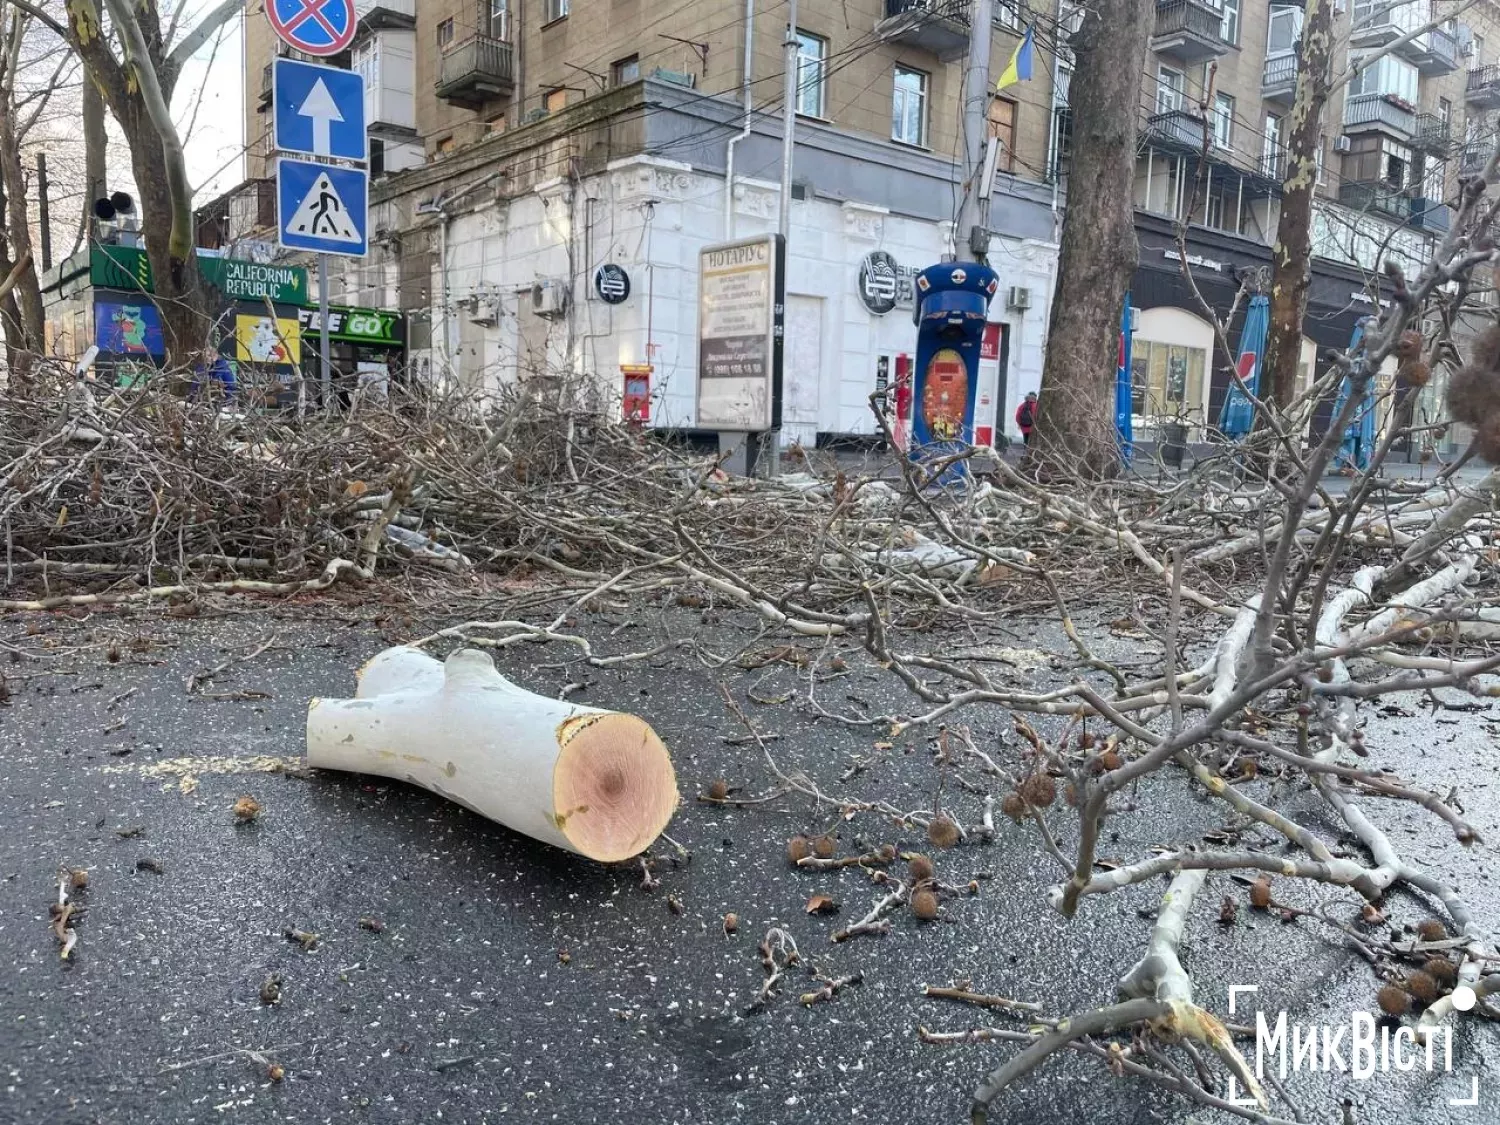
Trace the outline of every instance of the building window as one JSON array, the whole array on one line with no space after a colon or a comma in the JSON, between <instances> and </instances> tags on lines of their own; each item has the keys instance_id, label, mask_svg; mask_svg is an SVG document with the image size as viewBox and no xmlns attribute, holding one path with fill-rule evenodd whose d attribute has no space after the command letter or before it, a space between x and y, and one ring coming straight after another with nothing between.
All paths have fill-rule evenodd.
<instances>
[{"instance_id":1,"label":"building window","mask_svg":"<svg viewBox=\"0 0 1500 1125\"><path fill-rule=\"evenodd\" d=\"M1137 415L1164 419L1201 417L1206 354L1203 349L1135 338L1132 349L1132 411Z\"/></svg>"},{"instance_id":2,"label":"building window","mask_svg":"<svg viewBox=\"0 0 1500 1125\"><path fill-rule=\"evenodd\" d=\"M1267 56L1276 56L1290 54L1294 52L1300 40L1303 20L1303 9L1299 7L1283 6L1272 6L1268 27Z\"/></svg>"},{"instance_id":3,"label":"building window","mask_svg":"<svg viewBox=\"0 0 1500 1125\"><path fill-rule=\"evenodd\" d=\"M1240 17L1240 0L1223 0L1221 23L1221 38L1230 45L1238 45Z\"/></svg>"},{"instance_id":4,"label":"building window","mask_svg":"<svg viewBox=\"0 0 1500 1125\"><path fill-rule=\"evenodd\" d=\"M821 118L825 116L827 39L800 30L796 32L798 47L797 95L796 112L802 115Z\"/></svg>"},{"instance_id":5,"label":"building window","mask_svg":"<svg viewBox=\"0 0 1500 1125\"><path fill-rule=\"evenodd\" d=\"M506 41L510 40L510 0L488 0L488 34L495 39Z\"/></svg>"},{"instance_id":6,"label":"building window","mask_svg":"<svg viewBox=\"0 0 1500 1125\"><path fill-rule=\"evenodd\" d=\"M990 101L988 113L988 136L1000 140L1000 151L997 170L1007 172L1013 171L1017 104L1013 101L997 97Z\"/></svg>"},{"instance_id":7,"label":"building window","mask_svg":"<svg viewBox=\"0 0 1500 1125\"><path fill-rule=\"evenodd\" d=\"M1235 115L1235 100L1232 96L1222 93L1216 93L1215 100L1213 122L1213 143L1219 148L1227 150L1232 148L1234 115Z\"/></svg>"},{"instance_id":8,"label":"building window","mask_svg":"<svg viewBox=\"0 0 1500 1125\"><path fill-rule=\"evenodd\" d=\"M436 29L436 36L437 44L440 50L445 49L451 45L454 39L455 29L454 21L451 17L438 22Z\"/></svg>"},{"instance_id":9,"label":"building window","mask_svg":"<svg viewBox=\"0 0 1500 1125\"><path fill-rule=\"evenodd\" d=\"M435 149L439 155L446 155L452 153L455 147L455 141L453 136L449 135L441 138L436 142Z\"/></svg>"},{"instance_id":10,"label":"building window","mask_svg":"<svg viewBox=\"0 0 1500 1125\"><path fill-rule=\"evenodd\" d=\"M908 144L921 146L926 144L926 128L928 88L928 76L925 72L897 65L894 72L893 108L892 115L892 139Z\"/></svg>"},{"instance_id":11,"label":"building window","mask_svg":"<svg viewBox=\"0 0 1500 1125\"><path fill-rule=\"evenodd\" d=\"M568 91L564 88L554 88L546 92L543 96L543 106L548 113L558 112L566 107Z\"/></svg>"},{"instance_id":12,"label":"building window","mask_svg":"<svg viewBox=\"0 0 1500 1125\"><path fill-rule=\"evenodd\" d=\"M1437 115L1445 134L1450 130L1452 121L1452 102L1447 98L1439 97L1437 105Z\"/></svg>"},{"instance_id":13,"label":"building window","mask_svg":"<svg viewBox=\"0 0 1500 1125\"><path fill-rule=\"evenodd\" d=\"M1475 33L1472 37L1472 68L1476 69L1484 66L1484 51L1485 41L1482 35Z\"/></svg>"},{"instance_id":14,"label":"building window","mask_svg":"<svg viewBox=\"0 0 1500 1125\"><path fill-rule=\"evenodd\" d=\"M1390 55L1385 55L1375 60L1356 74L1349 84L1348 93L1351 98L1363 95L1393 97L1412 107L1417 106L1419 73L1414 65ZM1361 61L1357 55L1352 61L1356 66Z\"/></svg>"},{"instance_id":15,"label":"building window","mask_svg":"<svg viewBox=\"0 0 1500 1125\"><path fill-rule=\"evenodd\" d=\"M1280 137L1282 118L1268 113L1265 118L1264 141L1262 156L1262 175L1278 180L1282 178Z\"/></svg>"},{"instance_id":16,"label":"building window","mask_svg":"<svg viewBox=\"0 0 1500 1125\"><path fill-rule=\"evenodd\" d=\"M998 0L994 9L993 23L997 26L1010 30L1019 30L1021 26L1021 19L1018 9L1020 0Z\"/></svg>"},{"instance_id":17,"label":"building window","mask_svg":"<svg viewBox=\"0 0 1500 1125\"><path fill-rule=\"evenodd\" d=\"M1173 112L1181 109L1184 87L1184 76L1182 72L1164 66L1159 68L1156 102L1156 112L1160 114Z\"/></svg>"},{"instance_id":18,"label":"building window","mask_svg":"<svg viewBox=\"0 0 1500 1125\"><path fill-rule=\"evenodd\" d=\"M569 13L569 0L545 0L545 6L544 23L550 23L567 17Z\"/></svg>"},{"instance_id":19,"label":"building window","mask_svg":"<svg viewBox=\"0 0 1500 1125\"><path fill-rule=\"evenodd\" d=\"M611 71L612 85L617 87L633 83L640 79L640 63L638 54L612 63Z\"/></svg>"},{"instance_id":20,"label":"building window","mask_svg":"<svg viewBox=\"0 0 1500 1125\"><path fill-rule=\"evenodd\" d=\"M1315 186L1323 186L1325 179L1325 152L1327 140L1326 135L1320 134L1315 154Z\"/></svg>"}]
</instances>

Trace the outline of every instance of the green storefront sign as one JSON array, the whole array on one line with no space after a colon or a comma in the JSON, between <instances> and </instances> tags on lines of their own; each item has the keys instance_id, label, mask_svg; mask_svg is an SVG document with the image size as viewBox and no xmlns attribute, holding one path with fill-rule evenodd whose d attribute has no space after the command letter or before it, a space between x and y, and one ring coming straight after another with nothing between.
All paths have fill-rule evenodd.
<instances>
[{"instance_id":1,"label":"green storefront sign","mask_svg":"<svg viewBox=\"0 0 1500 1125\"><path fill-rule=\"evenodd\" d=\"M307 271L302 268L258 263L242 260L200 255L198 259L200 272L205 280L220 290L227 299L265 301L284 304L304 304L309 298ZM134 247L95 245L91 250L90 264L91 282L95 287L154 292L152 269L143 249Z\"/></svg>"},{"instance_id":2,"label":"green storefront sign","mask_svg":"<svg viewBox=\"0 0 1500 1125\"><path fill-rule=\"evenodd\" d=\"M403 321L400 314L373 309L331 306L329 310L329 337L334 341L379 347L399 346L404 343ZM305 308L298 311L303 340L315 339L321 331L320 315L317 309Z\"/></svg>"}]
</instances>

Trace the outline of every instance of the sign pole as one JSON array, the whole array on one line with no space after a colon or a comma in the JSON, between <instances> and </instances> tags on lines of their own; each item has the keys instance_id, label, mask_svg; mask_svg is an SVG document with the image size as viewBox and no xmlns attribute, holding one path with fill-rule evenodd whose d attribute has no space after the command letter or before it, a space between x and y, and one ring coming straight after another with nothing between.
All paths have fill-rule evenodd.
<instances>
[{"instance_id":1,"label":"sign pole","mask_svg":"<svg viewBox=\"0 0 1500 1125\"><path fill-rule=\"evenodd\" d=\"M332 382L330 348L330 313L328 255L320 252L318 259L320 327L320 378L324 413L332 414Z\"/></svg>"}]
</instances>

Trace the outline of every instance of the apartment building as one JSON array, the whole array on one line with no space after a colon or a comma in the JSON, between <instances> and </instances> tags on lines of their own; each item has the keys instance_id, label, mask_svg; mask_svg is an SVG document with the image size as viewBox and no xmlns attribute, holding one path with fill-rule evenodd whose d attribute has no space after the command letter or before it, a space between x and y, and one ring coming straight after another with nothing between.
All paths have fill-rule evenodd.
<instances>
[{"instance_id":1,"label":"apartment building","mask_svg":"<svg viewBox=\"0 0 1500 1125\"><path fill-rule=\"evenodd\" d=\"M1133 291L1138 327L1133 356L1138 416L1187 419L1200 431L1215 420L1230 381L1216 357L1212 329L1183 275L1174 224L1188 222L1188 258L1198 288L1220 313L1228 309L1243 278L1267 276L1285 168L1286 116L1291 108L1303 14L1301 7L1236 0L1163 0L1157 5L1150 69L1143 77L1141 146L1135 188L1142 261ZM1398 41L1458 5L1376 0L1337 0L1335 11L1335 74L1342 77L1362 63L1358 75L1334 91L1318 156L1311 299L1304 337L1304 382L1321 373L1318 349L1347 347L1356 323L1377 308L1380 260L1395 257L1414 275L1450 226L1460 178L1475 171L1494 149L1500 94L1496 6L1488 0L1402 45ZM1419 419L1438 420L1444 388L1439 379L1413 405ZM1061 85L1057 113L1066 124L1066 86ZM1394 44L1390 53L1366 64L1371 55Z\"/></svg>"},{"instance_id":2,"label":"apartment building","mask_svg":"<svg viewBox=\"0 0 1500 1125\"><path fill-rule=\"evenodd\" d=\"M413 359L468 385L495 388L538 375L568 372L590 376L603 406L619 400L626 376L650 368L652 425L694 427L698 252L703 245L777 229L787 5L760 0L420 0L358 0L363 27L346 63L365 75L375 171L373 254L334 282L335 299L351 305L399 307L409 313ZM914 352L912 278L951 249L960 191L962 65L971 39L968 0L800 0L797 26L797 126L789 243L784 438L804 443L875 432L868 395L895 378L903 356ZM1000 162L991 197L992 261L1002 276L978 425L1004 434L1023 395L1038 387L1056 261L1061 195L1047 168L1055 118L1051 58L1039 50L1033 79L1008 88L992 107L989 129L1000 141ZM251 14L246 24L247 142L252 180L268 176L269 65L278 46L263 18ZM992 67L999 74L1020 40L1024 15L1002 4L993 26Z\"/></svg>"}]
</instances>

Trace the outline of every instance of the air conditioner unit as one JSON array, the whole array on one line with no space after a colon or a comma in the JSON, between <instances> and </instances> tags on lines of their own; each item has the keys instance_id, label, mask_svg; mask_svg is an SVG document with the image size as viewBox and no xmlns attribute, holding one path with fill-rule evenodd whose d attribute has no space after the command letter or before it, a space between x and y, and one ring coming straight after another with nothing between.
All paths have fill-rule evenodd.
<instances>
[{"instance_id":1,"label":"air conditioner unit","mask_svg":"<svg viewBox=\"0 0 1500 1125\"><path fill-rule=\"evenodd\" d=\"M532 288L532 295L531 307L534 315L555 320L565 315L567 304L567 288L561 280L549 279L536 282Z\"/></svg>"},{"instance_id":2,"label":"air conditioner unit","mask_svg":"<svg viewBox=\"0 0 1500 1125\"><path fill-rule=\"evenodd\" d=\"M498 298L491 297L487 298L475 296L468 299L466 303L468 310L468 319L474 324L485 327L496 327L500 320L500 303Z\"/></svg>"},{"instance_id":3,"label":"air conditioner unit","mask_svg":"<svg viewBox=\"0 0 1500 1125\"><path fill-rule=\"evenodd\" d=\"M1471 28L1463 24L1458 24L1454 29L1454 35L1458 45L1460 55L1465 58L1473 57L1474 51L1474 35Z\"/></svg>"},{"instance_id":4,"label":"air conditioner unit","mask_svg":"<svg viewBox=\"0 0 1500 1125\"><path fill-rule=\"evenodd\" d=\"M1008 291L1007 298L1007 307L1012 310L1022 311L1031 308L1031 292L1029 288L1016 286L1011 286Z\"/></svg>"},{"instance_id":5,"label":"air conditioner unit","mask_svg":"<svg viewBox=\"0 0 1500 1125\"><path fill-rule=\"evenodd\" d=\"M1351 149L1351 138L1347 135L1340 135L1334 139L1333 149L1335 153L1348 153Z\"/></svg>"}]
</instances>

